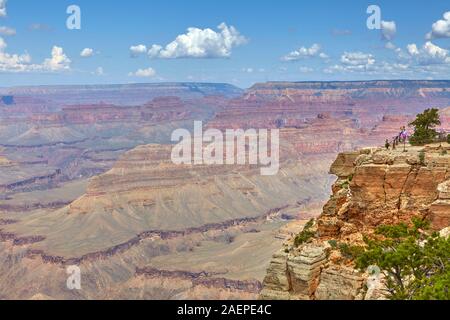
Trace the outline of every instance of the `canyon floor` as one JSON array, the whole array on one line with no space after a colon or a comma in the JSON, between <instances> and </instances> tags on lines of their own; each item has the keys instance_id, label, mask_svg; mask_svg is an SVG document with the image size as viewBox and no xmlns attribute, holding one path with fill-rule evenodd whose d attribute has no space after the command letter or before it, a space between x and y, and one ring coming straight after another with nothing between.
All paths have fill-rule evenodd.
<instances>
[{"instance_id":1,"label":"canyon floor","mask_svg":"<svg viewBox=\"0 0 450 320\"><path fill-rule=\"evenodd\" d=\"M0 299L257 299L272 255L312 217L318 216L329 197L335 176L329 174L329 168L339 153L369 146L380 146L397 134L400 127L408 124L417 113L431 106L441 108L442 130L450 130L450 81L373 81L369 82L303 83L287 82L257 84L245 91L227 84L175 83L140 85L1 88L0 113ZM262 176L258 167L247 165L175 165L170 161L171 133L178 127L193 131L194 121L203 121L205 128L230 129L268 128L280 130L280 170L276 176ZM82 290L68 290L66 267L77 265L81 271Z\"/></svg>"}]
</instances>

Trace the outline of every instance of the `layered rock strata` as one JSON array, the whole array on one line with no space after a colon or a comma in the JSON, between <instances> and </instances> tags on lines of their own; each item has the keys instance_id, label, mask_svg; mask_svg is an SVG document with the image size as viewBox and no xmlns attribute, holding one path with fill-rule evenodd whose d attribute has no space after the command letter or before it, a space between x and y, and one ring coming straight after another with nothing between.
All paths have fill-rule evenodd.
<instances>
[{"instance_id":1,"label":"layered rock strata","mask_svg":"<svg viewBox=\"0 0 450 320\"><path fill-rule=\"evenodd\" d=\"M324 207L322 213L312 228L313 238L306 244L296 247L292 239L285 244L284 248L273 257L265 278L261 295L262 299L315 299L319 300L340 299L383 299L379 289L375 290L373 285L367 286L367 274L356 271L351 261L344 259L340 251L331 246L330 241L350 245L364 245L363 237L374 232L378 225L386 224L409 223L413 217L428 219L434 231L450 227L450 144L443 143L419 147L408 147L405 153L403 149L393 150L374 148L340 154L331 167L331 173L338 177L332 188L333 194Z\"/></svg>"}]
</instances>

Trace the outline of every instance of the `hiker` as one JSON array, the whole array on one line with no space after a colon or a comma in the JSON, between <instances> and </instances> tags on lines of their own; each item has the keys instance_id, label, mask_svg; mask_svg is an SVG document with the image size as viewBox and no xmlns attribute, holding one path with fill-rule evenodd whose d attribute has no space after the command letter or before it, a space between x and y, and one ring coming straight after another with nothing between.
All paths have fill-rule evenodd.
<instances>
[{"instance_id":1,"label":"hiker","mask_svg":"<svg viewBox=\"0 0 450 320\"><path fill-rule=\"evenodd\" d=\"M407 141L408 135L406 131L406 130L402 132L401 137L403 143L405 143Z\"/></svg>"},{"instance_id":2,"label":"hiker","mask_svg":"<svg viewBox=\"0 0 450 320\"><path fill-rule=\"evenodd\" d=\"M405 143L407 139L408 135L406 129L406 128L404 125L401 129L401 131L399 135L400 142Z\"/></svg>"},{"instance_id":3,"label":"hiker","mask_svg":"<svg viewBox=\"0 0 450 320\"><path fill-rule=\"evenodd\" d=\"M386 139L385 146L388 151L390 147L390 144L388 140L389 139Z\"/></svg>"},{"instance_id":4,"label":"hiker","mask_svg":"<svg viewBox=\"0 0 450 320\"><path fill-rule=\"evenodd\" d=\"M403 152L407 152L406 145L406 143L408 138L408 134L405 126L403 126L399 135L399 142L402 143L403 143Z\"/></svg>"}]
</instances>

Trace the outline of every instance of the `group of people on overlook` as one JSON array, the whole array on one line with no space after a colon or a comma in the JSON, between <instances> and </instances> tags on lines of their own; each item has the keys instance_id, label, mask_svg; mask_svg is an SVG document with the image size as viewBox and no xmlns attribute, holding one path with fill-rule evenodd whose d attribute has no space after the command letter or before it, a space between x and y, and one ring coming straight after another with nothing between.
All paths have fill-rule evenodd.
<instances>
[{"instance_id":1,"label":"group of people on overlook","mask_svg":"<svg viewBox=\"0 0 450 320\"><path fill-rule=\"evenodd\" d=\"M392 149L395 150L397 146L401 143L406 144L407 139L408 141L409 136L405 126L404 126L400 128L400 133L396 136L393 138L392 145ZM387 150L389 150L391 146L391 144L388 139L386 139L385 146Z\"/></svg>"}]
</instances>

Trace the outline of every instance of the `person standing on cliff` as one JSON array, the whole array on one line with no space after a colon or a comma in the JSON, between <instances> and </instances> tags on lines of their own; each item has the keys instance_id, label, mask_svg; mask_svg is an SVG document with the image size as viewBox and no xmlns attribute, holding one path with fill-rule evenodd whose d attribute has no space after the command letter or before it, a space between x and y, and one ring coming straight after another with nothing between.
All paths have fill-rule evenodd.
<instances>
[{"instance_id":1,"label":"person standing on cliff","mask_svg":"<svg viewBox=\"0 0 450 320\"><path fill-rule=\"evenodd\" d=\"M388 151L390 147L390 144L388 140L389 139L386 139L385 146Z\"/></svg>"},{"instance_id":2,"label":"person standing on cliff","mask_svg":"<svg viewBox=\"0 0 450 320\"><path fill-rule=\"evenodd\" d=\"M403 152L407 152L406 147L406 143L408 139L408 135L405 125L404 127L403 125L402 130L400 134L400 142L404 143L403 144Z\"/></svg>"},{"instance_id":3,"label":"person standing on cliff","mask_svg":"<svg viewBox=\"0 0 450 320\"><path fill-rule=\"evenodd\" d=\"M405 143L407 139L407 133L406 128L404 125L401 129L400 136L399 134L400 140L401 142Z\"/></svg>"}]
</instances>

